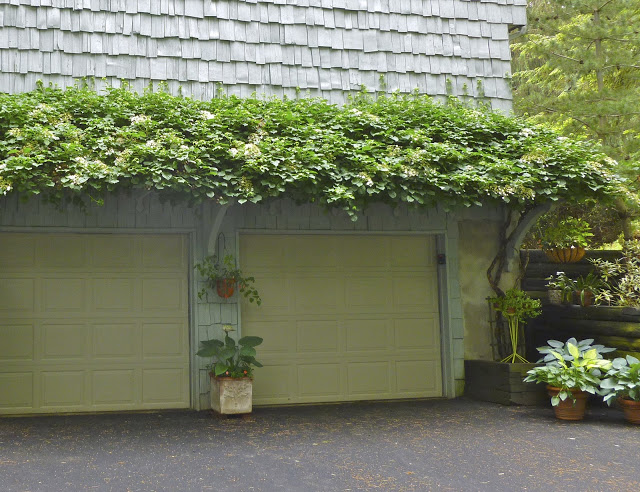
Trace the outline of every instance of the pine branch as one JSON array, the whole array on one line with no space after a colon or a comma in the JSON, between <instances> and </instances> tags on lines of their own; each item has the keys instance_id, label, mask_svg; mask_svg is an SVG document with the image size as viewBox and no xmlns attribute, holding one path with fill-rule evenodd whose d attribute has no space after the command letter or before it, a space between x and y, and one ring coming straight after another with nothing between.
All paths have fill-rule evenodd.
<instances>
[{"instance_id":1,"label":"pine branch","mask_svg":"<svg viewBox=\"0 0 640 492\"><path fill-rule=\"evenodd\" d=\"M560 58L569 59L567 60L573 61L580 64L582 64L585 62L582 60L576 59L568 56L553 52L551 52L549 53Z\"/></svg>"},{"instance_id":2,"label":"pine branch","mask_svg":"<svg viewBox=\"0 0 640 492\"><path fill-rule=\"evenodd\" d=\"M596 11L600 11L605 8L608 4L613 2L615 0L607 0L604 4L597 8Z\"/></svg>"},{"instance_id":3,"label":"pine branch","mask_svg":"<svg viewBox=\"0 0 640 492\"><path fill-rule=\"evenodd\" d=\"M618 68L622 67L627 68L631 68L640 69L640 65L631 65L621 64L617 64L615 65L611 65L603 67L602 69L605 70L613 68Z\"/></svg>"}]
</instances>

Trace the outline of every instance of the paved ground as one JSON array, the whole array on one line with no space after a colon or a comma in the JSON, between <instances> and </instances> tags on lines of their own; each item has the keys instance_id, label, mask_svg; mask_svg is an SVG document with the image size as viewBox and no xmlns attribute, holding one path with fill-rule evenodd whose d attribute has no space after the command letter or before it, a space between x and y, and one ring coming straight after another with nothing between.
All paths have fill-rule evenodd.
<instances>
[{"instance_id":1,"label":"paved ground","mask_svg":"<svg viewBox=\"0 0 640 492\"><path fill-rule=\"evenodd\" d=\"M481 491L521 490L640 491L640 428L625 423L619 410L604 408L592 409L584 422L564 423L555 420L549 408L506 407L462 399L285 408L261 408L248 417L220 419L207 412L174 412L0 419L0 491L62 491L72 490L271 491L432 490Z\"/></svg>"}]
</instances>

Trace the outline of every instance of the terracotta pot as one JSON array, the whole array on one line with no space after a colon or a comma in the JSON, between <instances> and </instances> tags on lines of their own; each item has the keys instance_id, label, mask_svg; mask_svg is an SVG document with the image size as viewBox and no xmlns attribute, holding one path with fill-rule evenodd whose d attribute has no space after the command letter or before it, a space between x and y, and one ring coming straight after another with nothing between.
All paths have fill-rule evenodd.
<instances>
[{"instance_id":1,"label":"terracotta pot","mask_svg":"<svg viewBox=\"0 0 640 492\"><path fill-rule=\"evenodd\" d=\"M586 290L581 293L580 291L576 291L576 295L580 302L580 305L584 307L588 307L594 305L595 295L592 291Z\"/></svg>"},{"instance_id":2,"label":"terracotta pot","mask_svg":"<svg viewBox=\"0 0 640 492\"><path fill-rule=\"evenodd\" d=\"M635 424L640 424L640 401L636 401L624 398L618 398L618 402L624 413L625 419L629 422Z\"/></svg>"},{"instance_id":3,"label":"terracotta pot","mask_svg":"<svg viewBox=\"0 0 640 492\"><path fill-rule=\"evenodd\" d=\"M224 279L216 281L216 290L218 295L222 298L230 298L234 294L236 282L235 279Z\"/></svg>"},{"instance_id":4,"label":"terracotta pot","mask_svg":"<svg viewBox=\"0 0 640 492\"><path fill-rule=\"evenodd\" d=\"M557 405L553 407L556 418L561 420L576 421L583 419L586 411L586 405L588 393L582 391L574 388L571 392L576 401L574 403L572 398L568 398ZM561 389L561 388L551 386L547 386L549 397L557 396Z\"/></svg>"},{"instance_id":5,"label":"terracotta pot","mask_svg":"<svg viewBox=\"0 0 640 492\"><path fill-rule=\"evenodd\" d=\"M561 248L545 249L543 250L548 258L555 263L572 263L580 261L584 257L586 252L584 248L580 247L573 248Z\"/></svg>"},{"instance_id":6,"label":"terracotta pot","mask_svg":"<svg viewBox=\"0 0 640 492\"><path fill-rule=\"evenodd\" d=\"M246 414L252 412L252 388L253 378L247 378L216 377L210 374L211 383L210 392L211 409L220 414Z\"/></svg>"},{"instance_id":7,"label":"terracotta pot","mask_svg":"<svg viewBox=\"0 0 640 492\"><path fill-rule=\"evenodd\" d=\"M548 291L548 296L550 304L557 305L562 305L563 301L563 291L558 289L551 289L549 290Z\"/></svg>"}]
</instances>

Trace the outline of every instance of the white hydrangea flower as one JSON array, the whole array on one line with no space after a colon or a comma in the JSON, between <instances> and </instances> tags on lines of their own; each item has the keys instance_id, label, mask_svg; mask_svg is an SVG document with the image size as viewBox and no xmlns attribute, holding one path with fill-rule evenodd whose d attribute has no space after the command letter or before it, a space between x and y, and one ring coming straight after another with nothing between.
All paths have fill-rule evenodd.
<instances>
[{"instance_id":1,"label":"white hydrangea flower","mask_svg":"<svg viewBox=\"0 0 640 492\"><path fill-rule=\"evenodd\" d=\"M132 117L131 116L131 121L132 125L136 125L145 123L151 120L150 119L147 115L136 115Z\"/></svg>"}]
</instances>

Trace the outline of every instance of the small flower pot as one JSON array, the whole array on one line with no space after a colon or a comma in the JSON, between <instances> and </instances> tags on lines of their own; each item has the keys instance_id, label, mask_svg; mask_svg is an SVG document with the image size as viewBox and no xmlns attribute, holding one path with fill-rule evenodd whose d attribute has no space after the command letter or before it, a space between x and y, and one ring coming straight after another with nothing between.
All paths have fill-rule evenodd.
<instances>
[{"instance_id":1,"label":"small flower pot","mask_svg":"<svg viewBox=\"0 0 640 492\"><path fill-rule=\"evenodd\" d=\"M549 303L555 305L562 305L563 303L563 291L558 289L551 289L549 290L548 291L548 295Z\"/></svg>"},{"instance_id":2,"label":"small flower pot","mask_svg":"<svg viewBox=\"0 0 640 492\"><path fill-rule=\"evenodd\" d=\"M594 303L595 298L595 294L591 291L586 290L581 292L580 291L576 291L576 295L579 301L581 306L586 307L592 306Z\"/></svg>"},{"instance_id":3,"label":"small flower pot","mask_svg":"<svg viewBox=\"0 0 640 492\"><path fill-rule=\"evenodd\" d=\"M618 402L624 413L625 419L627 422L635 424L640 424L640 401L636 401L624 398L618 398Z\"/></svg>"},{"instance_id":4,"label":"small flower pot","mask_svg":"<svg viewBox=\"0 0 640 492\"><path fill-rule=\"evenodd\" d=\"M227 299L231 297L234 294L236 283L235 279L224 279L216 281L216 291L219 297Z\"/></svg>"},{"instance_id":5,"label":"small flower pot","mask_svg":"<svg viewBox=\"0 0 640 492\"><path fill-rule=\"evenodd\" d=\"M555 263L572 263L580 261L584 257L586 252L584 248L580 247L576 247L572 248L559 248L545 249L543 250L548 258Z\"/></svg>"},{"instance_id":6,"label":"small flower pot","mask_svg":"<svg viewBox=\"0 0 640 492\"><path fill-rule=\"evenodd\" d=\"M252 412L252 388L253 378L242 378L218 377L211 375L211 380L210 397L212 410L220 414L226 415L239 414L246 414Z\"/></svg>"},{"instance_id":7,"label":"small flower pot","mask_svg":"<svg viewBox=\"0 0 640 492\"><path fill-rule=\"evenodd\" d=\"M586 413L587 393L577 389L573 389L571 392L576 401L574 402L572 398L568 398L557 405L553 407L557 419L571 421L578 421L583 419ZM549 396L553 397L558 395L562 388L547 386Z\"/></svg>"}]
</instances>

